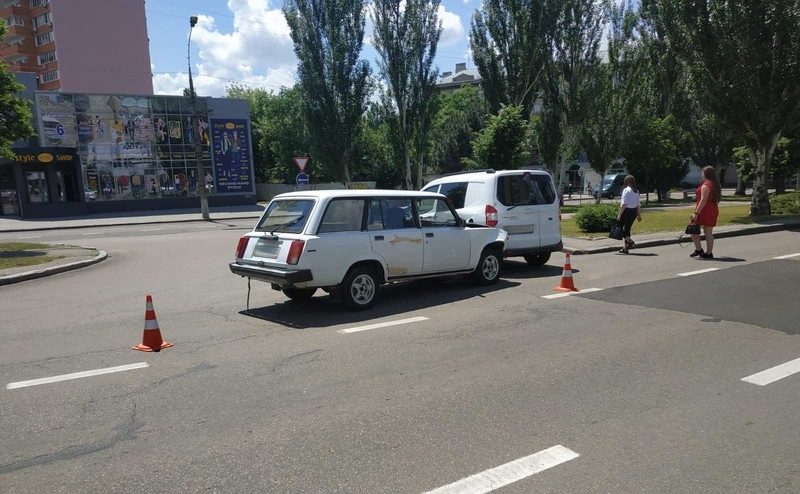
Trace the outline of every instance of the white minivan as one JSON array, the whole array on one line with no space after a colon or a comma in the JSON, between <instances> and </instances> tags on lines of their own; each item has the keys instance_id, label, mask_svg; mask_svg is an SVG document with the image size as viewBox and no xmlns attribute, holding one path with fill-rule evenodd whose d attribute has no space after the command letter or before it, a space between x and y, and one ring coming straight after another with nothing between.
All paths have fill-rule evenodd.
<instances>
[{"instance_id":1,"label":"white minivan","mask_svg":"<svg viewBox=\"0 0 800 494\"><path fill-rule=\"evenodd\" d=\"M432 181L422 190L442 194L450 199L460 217L471 223L500 228L508 233L504 254L505 257L523 256L530 265L538 266L547 263L552 252L563 250L561 231L559 202L551 174L542 170L496 170L489 169L448 174Z\"/></svg>"}]
</instances>

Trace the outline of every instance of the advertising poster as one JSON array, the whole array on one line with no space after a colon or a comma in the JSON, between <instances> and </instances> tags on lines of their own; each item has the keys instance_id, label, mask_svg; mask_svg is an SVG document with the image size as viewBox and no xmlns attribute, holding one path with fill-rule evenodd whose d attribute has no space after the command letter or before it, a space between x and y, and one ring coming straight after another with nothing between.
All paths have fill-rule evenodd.
<instances>
[{"instance_id":1,"label":"advertising poster","mask_svg":"<svg viewBox=\"0 0 800 494\"><path fill-rule=\"evenodd\" d=\"M76 147L78 140L78 133L76 121L75 107L71 96L58 93L37 93L36 98L39 115L38 121L39 125L39 133L43 145L49 147Z\"/></svg>"},{"instance_id":2,"label":"advertising poster","mask_svg":"<svg viewBox=\"0 0 800 494\"><path fill-rule=\"evenodd\" d=\"M216 181L216 193L249 193L253 192L252 173L252 163L250 154L249 131L246 120L240 119L223 120L219 119L211 119L211 130L213 150L213 158Z\"/></svg>"}]
</instances>

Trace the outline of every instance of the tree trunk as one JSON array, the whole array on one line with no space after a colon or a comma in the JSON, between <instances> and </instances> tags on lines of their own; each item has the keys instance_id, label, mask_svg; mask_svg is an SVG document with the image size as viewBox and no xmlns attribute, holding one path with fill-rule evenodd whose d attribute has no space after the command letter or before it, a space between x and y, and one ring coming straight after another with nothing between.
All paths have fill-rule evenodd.
<instances>
[{"instance_id":1,"label":"tree trunk","mask_svg":"<svg viewBox=\"0 0 800 494\"><path fill-rule=\"evenodd\" d=\"M782 194L786 192L786 176L783 174L773 174L773 183L776 190L776 194Z\"/></svg>"},{"instance_id":2,"label":"tree trunk","mask_svg":"<svg viewBox=\"0 0 800 494\"><path fill-rule=\"evenodd\" d=\"M742 174L737 172L737 184L735 192L736 197L737 196L745 196L746 194L745 180L743 179Z\"/></svg>"},{"instance_id":3,"label":"tree trunk","mask_svg":"<svg viewBox=\"0 0 800 494\"><path fill-rule=\"evenodd\" d=\"M754 176L753 195L751 203L751 215L770 215L771 212L768 195L768 186L769 168L771 164L775 148L780 137L780 133L770 137L765 144L760 144L756 147L749 148L754 167Z\"/></svg>"},{"instance_id":4,"label":"tree trunk","mask_svg":"<svg viewBox=\"0 0 800 494\"><path fill-rule=\"evenodd\" d=\"M423 185L424 160L423 156L420 156L417 166L417 185L415 190L421 190Z\"/></svg>"}]
</instances>

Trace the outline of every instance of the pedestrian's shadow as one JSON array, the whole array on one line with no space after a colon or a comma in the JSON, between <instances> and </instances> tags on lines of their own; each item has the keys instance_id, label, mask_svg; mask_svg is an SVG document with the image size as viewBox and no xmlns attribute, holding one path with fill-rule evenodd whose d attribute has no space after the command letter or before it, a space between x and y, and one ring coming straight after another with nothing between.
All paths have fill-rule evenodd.
<instances>
[{"instance_id":1,"label":"pedestrian's shadow","mask_svg":"<svg viewBox=\"0 0 800 494\"><path fill-rule=\"evenodd\" d=\"M618 255L625 256L646 257L651 257L658 256L658 254L657 253L649 252L628 252L627 254L619 253L618 251Z\"/></svg>"},{"instance_id":2,"label":"pedestrian's shadow","mask_svg":"<svg viewBox=\"0 0 800 494\"><path fill-rule=\"evenodd\" d=\"M724 256L720 257L715 257L712 259L699 259L697 260L708 262L746 262L746 259L737 258L733 257Z\"/></svg>"}]
</instances>

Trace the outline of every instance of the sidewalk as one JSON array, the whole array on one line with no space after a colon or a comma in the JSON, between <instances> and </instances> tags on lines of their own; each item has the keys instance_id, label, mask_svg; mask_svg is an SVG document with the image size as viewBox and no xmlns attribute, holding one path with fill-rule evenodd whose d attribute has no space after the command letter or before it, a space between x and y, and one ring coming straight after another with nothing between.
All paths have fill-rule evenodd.
<instances>
[{"instance_id":1,"label":"sidewalk","mask_svg":"<svg viewBox=\"0 0 800 494\"><path fill-rule=\"evenodd\" d=\"M800 228L800 220L794 219L775 218L776 219L764 220L752 224L728 225L714 229L714 238L724 238L785 230L795 228ZM593 254L607 252L613 252L619 250L622 245L621 241L608 238L599 238L592 240L582 238L564 237L564 250L568 250L577 255ZM680 231L635 235L635 229L633 239L636 243L634 250L642 248L678 243ZM683 242L687 243L691 241L689 237L685 236Z\"/></svg>"},{"instance_id":2,"label":"sidewalk","mask_svg":"<svg viewBox=\"0 0 800 494\"><path fill-rule=\"evenodd\" d=\"M99 214L74 217L35 219L0 218L0 233L18 232L98 227L187 222L198 221L203 221L199 211L195 209L175 209L171 210L145 211ZM252 206L233 206L212 208L210 216L212 220L256 219L264 210L264 206L254 205Z\"/></svg>"}]
</instances>

